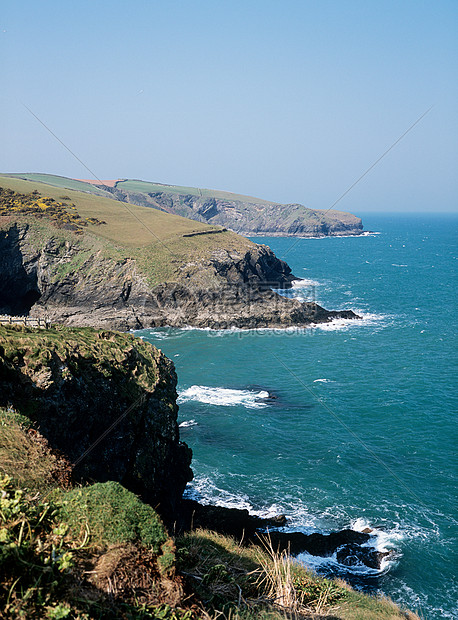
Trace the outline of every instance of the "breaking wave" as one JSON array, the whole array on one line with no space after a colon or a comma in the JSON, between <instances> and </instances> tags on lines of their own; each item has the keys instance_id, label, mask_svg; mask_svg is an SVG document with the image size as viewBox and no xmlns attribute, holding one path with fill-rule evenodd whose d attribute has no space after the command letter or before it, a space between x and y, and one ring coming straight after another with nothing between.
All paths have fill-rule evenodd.
<instances>
[{"instance_id":1,"label":"breaking wave","mask_svg":"<svg viewBox=\"0 0 458 620\"><path fill-rule=\"evenodd\" d=\"M269 393L263 390L259 391L233 389L198 385L194 385L179 392L178 403L185 403L190 401L194 401L217 406L235 406L240 405L247 408L256 409L264 408L268 406L266 401L269 397Z\"/></svg>"}]
</instances>

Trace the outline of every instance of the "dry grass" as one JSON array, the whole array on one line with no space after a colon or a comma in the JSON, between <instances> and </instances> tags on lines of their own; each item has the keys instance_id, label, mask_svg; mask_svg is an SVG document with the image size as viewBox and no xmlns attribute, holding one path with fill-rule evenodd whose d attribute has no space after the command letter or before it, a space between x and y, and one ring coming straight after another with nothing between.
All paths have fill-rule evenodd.
<instances>
[{"instance_id":1,"label":"dry grass","mask_svg":"<svg viewBox=\"0 0 458 620\"><path fill-rule=\"evenodd\" d=\"M266 535L262 540L265 553L259 555L259 560L261 569L258 569L258 578L257 585L271 603L293 612L297 612L303 610L303 597L299 596L294 586L294 579L292 567L292 557L285 551L278 553L274 551L270 538Z\"/></svg>"},{"instance_id":2,"label":"dry grass","mask_svg":"<svg viewBox=\"0 0 458 620\"><path fill-rule=\"evenodd\" d=\"M275 620L308 618L338 620L421 620L412 612L404 612L389 599L369 596L355 591L342 580L329 580L318 577L299 564L285 552L277 554L267 536L262 547L243 547L237 540L204 530L195 530L177 540L179 562L178 567L185 579L188 589L196 593L202 606L213 618L251 620L255 618Z\"/></svg>"},{"instance_id":3,"label":"dry grass","mask_svg":"<svg viewBox=\"0 0 458 620\"><path fill-rule=\"evenodd\" d=\"M69 201L75 204L77 211L82 218L97 218L106 222L104 226L88 225L87 229L95 235L127 247L143 247L158 243L169 243L176 239L182 240L182 235L197 232L213 231L219 228L160 211L152 208L128 204L112 199L83 192L67 189L65 193ZM41 194L58 201L62 199L63 189L35 181L30 181L4 176L0 176L0 186L18 192L26 194L36 190ZM200 245L202 237L194 237L196 245ZM204 234L203 239L208 239Z\"/></svg>"},{"instance_id":4,"label":"dry grass","mask_svg":"<svg viewBox=\"0 0 458 620\"><path fill-rule=\"evenodd\" d=\"M71 483L71 466L65 457L51 450L45 438L36 431L20 423L20 417L15 412L0 408L0 472L10 476L18 486L26 487L31 491L39 491L46 493L58 487L63 488L69 487Z\"/></svg>"}]
</instances>

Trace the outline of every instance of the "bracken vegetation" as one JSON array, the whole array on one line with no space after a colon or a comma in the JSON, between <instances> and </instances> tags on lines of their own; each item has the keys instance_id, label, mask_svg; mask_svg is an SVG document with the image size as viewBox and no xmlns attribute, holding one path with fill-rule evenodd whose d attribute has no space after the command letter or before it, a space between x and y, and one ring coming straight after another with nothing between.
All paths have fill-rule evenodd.
<instances>
[{"instance_id":1,"label":"bracken vegetation","mask_svg":"<svg viewBox=\"0 0 458 620\"><path fill-rule=\"evenodd\" d=\"M56 227L73 231L77 234L82 234L82 228L90 224L99 225L107 223L92 217L88 218L83 218L78 214L77 209L74 203L60 202L51 197L43 196L36 190L26 194L19 193L8 188L0 187L0 216L20 215L32 215L39 218L45 217L51 220ZM63 197L63 200L71 198Z\"/></svg>"}]
</instances>

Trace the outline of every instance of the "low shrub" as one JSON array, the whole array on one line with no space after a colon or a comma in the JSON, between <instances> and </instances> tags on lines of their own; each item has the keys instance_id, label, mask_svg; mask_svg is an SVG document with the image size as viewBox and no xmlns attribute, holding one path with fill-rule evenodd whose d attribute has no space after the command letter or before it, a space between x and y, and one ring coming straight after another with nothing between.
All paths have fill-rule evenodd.
<instances>
[{"instance_id":1,"label":"low shrub","mask_svg":"<svg viewBox=\"0 0 458 620\"><path fill-rule=\"evenodd\" d=\"M91 535L91 541L96 544L134 543L139 542L157 554L161 554L161 547L170 539L160 518L151 506L144 503L135 495L116 482L110 481L103 483L97 483L90 486L70 490L62 497L61 515L76 535L89 526ZM169 548L167 553L172 553Z\"/></svg>"},{"instance_id":2,"label":"low shrub","mask_svg":"<svg viewBox=\"0 0 458 620\"><path fill-rule=\"evenodd\" d=\"M81 545L81 541L67 538L68 527L59 521L57 506L51 502L34 501L21 489L16 489L9 476L0 476L0 599L7 617L50 617L54 618L66 616L48 615L48 608L57 609L53 603L65 599L65 583L63 577L73 567L73 551Z\"/></svg>"}]
</instances>

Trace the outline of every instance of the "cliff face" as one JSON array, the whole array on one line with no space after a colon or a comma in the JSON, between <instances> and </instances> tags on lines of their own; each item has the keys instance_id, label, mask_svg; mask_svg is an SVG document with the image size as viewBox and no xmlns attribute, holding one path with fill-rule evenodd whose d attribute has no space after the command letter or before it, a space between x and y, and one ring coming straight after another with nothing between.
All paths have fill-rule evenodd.
<instances>
[{"instance_id":1,"label":"cliff face","mask_svg":"<svg viewBox=\"0 0 458 620\"><path fill-rule=\"evenodd\" d=\"M125 189L122 181L113 187L99 186L111 193L119 200L142 206L147 206L213 225L223 226L239 234L247 236L334 236L363 234L363 225L361 219L347 212L312 210L300 204L281 204L247 199L243 200L163 191L159 192L141 192Z\"/></svg>"},{"instance_id":2,"label":"cliff face","mask_svg":"<svg viewBox=\"0 0 458 620\"><path fill-rule=\"evenodd\" d=\"M191 450L179 440L176 398L176 376L172 362L151 345L129 334L66 328L43 330L0 326L0 406L11 406L35 422L52 447L64 453L74 465L75 476L83 480L98 481L114 480L136 493L167 517L175 511L185 486L192 477L190 468Z\"/></svg>"},{"instance_id":3,"label":"cliff face","mask_svg":"<svg viewBox=\"0 0 458 620\"><path fill-rule=\"evenodd\" d=\"M101 250L89 245L84 237L51 235L40 236L31 224L14 222L0 232L0 313L26 313L68 325L115 328L124 330L167 325L179 327L187 325L216 328L236 327L240 328L302 326L315 322L326 322L337 316L354 318L353 312L328 312L314 303L303 303L282 297L272 291L269 287L288 288L294 279L287 264L277 258L267 246L248 244L235 249L220 247L187 260L169 258L175 269L168 281L152 285L135 258L108 258Z\"/></svg>"}]
</instances>

